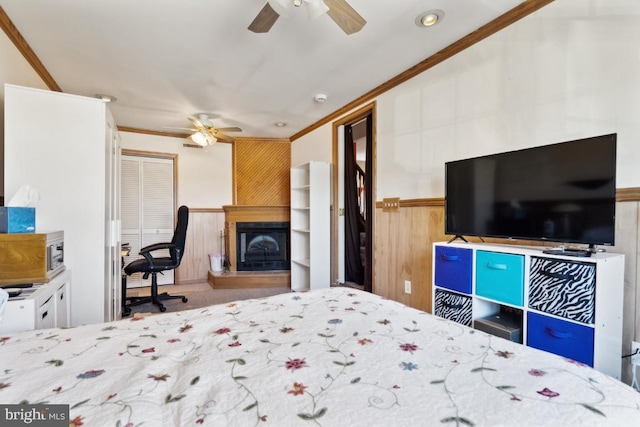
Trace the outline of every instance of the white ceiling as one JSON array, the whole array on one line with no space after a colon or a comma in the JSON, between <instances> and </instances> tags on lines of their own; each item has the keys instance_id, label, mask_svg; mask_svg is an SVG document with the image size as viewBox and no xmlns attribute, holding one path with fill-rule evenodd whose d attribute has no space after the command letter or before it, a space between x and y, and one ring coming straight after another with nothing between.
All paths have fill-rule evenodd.
<instances>
[{"instance_id":1,"label":"white ceiling","mask_svg":"<svg viewBox=\"0 0 640 427\"><path fill-rule=\"evenodd\" d=\"M368 22L360 32L347 36L326 14L310 22L303 7L295 9L291 17L278 19L269 33L255 34L246 29L265 4L264 0L1 0L1 6L54 79L64 92L88 96L107 94L118 98L111 108L119 126L170 132L172 127L190 127L186 117L202 112L211 113L215 127L240 126L245 132L232 136L289 137L339 109L523 2L525 0L347 0ZM441 23L431 28L418 28L414 22L417 15L431 9L440 9L446 13ZM315 93L326 93L328 100L321 104L313 101ZM284 128L275 127L274 122L288 123Z\"/></svg>"}]
</instances>

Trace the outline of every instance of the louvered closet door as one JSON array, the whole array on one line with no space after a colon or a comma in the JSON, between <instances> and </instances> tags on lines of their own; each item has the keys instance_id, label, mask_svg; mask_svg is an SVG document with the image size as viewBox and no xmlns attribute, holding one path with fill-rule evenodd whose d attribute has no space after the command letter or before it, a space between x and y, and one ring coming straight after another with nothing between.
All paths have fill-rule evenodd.
<instances>
[{"instance_id":1,"label":"louvered closet door","mask_svg":"<svg viewBox=\"0 0 640 427\"><path fill-rule=\"evenodd\" d=\"M137 254L141 248L154 243L171 241L174 229L174 204L173 159L168 159L123 155L121 164L122 184L121 202L122 228L122 242L131 244L131 254L124 259L126 264L141 257ZM151 278L143 281L141 273L127 277L129 287L149 286ZM158 285L175 283L173 271L168 271L158 275ZM153 256L169 256L169 251L157 251Z\"/></svg>"}]
</instances>

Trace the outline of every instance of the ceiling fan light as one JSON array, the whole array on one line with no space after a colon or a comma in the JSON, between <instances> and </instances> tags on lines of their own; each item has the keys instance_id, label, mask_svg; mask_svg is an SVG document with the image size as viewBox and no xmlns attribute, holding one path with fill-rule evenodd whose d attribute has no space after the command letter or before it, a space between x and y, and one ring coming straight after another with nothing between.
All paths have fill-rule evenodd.
<instances>
[{"instance_id":1,"label":"ceiling fan light","mask_svg":"<svg viewBox=\"0 0 640 427\"><path fill-rule=\"evenodd\" d=\"M281 17L288 18L293 4L292 4L291 0L268 0L268 3L275 12Z\"/></svg>"},{"instance_id":2,"label":"ceiling fan light","mask_svg":"<svg viewBox=\"0 0 640 427\"><path fill-rule=\"evenodd\" d=\"M206 136L207 144L209 145L213 145L218 141L216 137L210 133L207 132Z\"/></svg>"},{"instance_id":3,"label":"ceiling fan light","mask_svg":"<svg viewBox=\"0 0 640 427\"><path fill-rule=\"evenodd\" d=\"M322 0L318 1L311 1L305 0L308 13L309 19L314 19L319 17L328 12L329 10L328 6Z\"/></svg>"},{"instance_id":4,"label":"ceiling fan light","mask_svg":"<svg viewBox=\"0 0 640 427\"><path fill-rule=\"evenodd\" d=\"M207 135L203 132L196 132L189 137L197 144L204 147L205 146L209 145Z\"/></svg>"}]
</instances>

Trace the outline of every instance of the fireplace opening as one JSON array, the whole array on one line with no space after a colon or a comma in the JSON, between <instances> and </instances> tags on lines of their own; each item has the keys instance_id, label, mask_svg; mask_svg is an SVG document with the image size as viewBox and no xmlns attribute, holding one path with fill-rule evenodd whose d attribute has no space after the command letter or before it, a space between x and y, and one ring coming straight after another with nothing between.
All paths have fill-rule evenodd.
<instances>
[{"instance_id":1,"label":"fireplace opening","mask_svg":"<svg viewBox=\"0 0 640 427\"><path fill-rule=\"evenodd\" d=\"M290 270L290 249L289 222L237 222L236 225L236 267L237 271Z\"/></svg>"}]
</instances>

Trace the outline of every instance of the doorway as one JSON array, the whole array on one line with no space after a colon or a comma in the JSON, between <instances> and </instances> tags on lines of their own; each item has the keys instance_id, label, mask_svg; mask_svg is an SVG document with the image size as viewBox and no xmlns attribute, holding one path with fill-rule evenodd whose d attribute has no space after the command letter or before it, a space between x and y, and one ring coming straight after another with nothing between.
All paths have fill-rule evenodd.
<instances>
[{"instance_id":1,"label":"doorway","mask_svg":"<svg viewBox=\"0 0 640 427\"><path fill-rule=\"evenodd\" d=\"M333 124L333 164L337 166L333 170L333 183L332 248L332 283L351 285L372 293L373 290L373 274L374 268L373 251L375 215L374 203L375 195L375 103L372 103Z\"/></svg>"}]
</instances>

